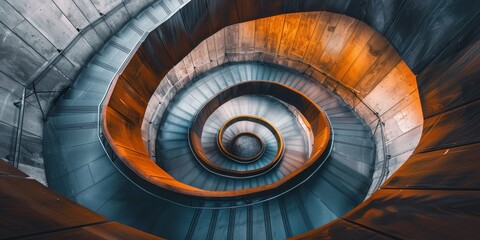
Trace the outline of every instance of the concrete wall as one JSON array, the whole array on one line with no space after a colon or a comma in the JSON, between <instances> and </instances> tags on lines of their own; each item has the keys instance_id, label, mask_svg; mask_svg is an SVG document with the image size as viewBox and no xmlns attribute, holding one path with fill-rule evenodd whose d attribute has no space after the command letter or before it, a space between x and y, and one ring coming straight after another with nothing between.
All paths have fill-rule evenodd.
<instances>
[{"instance_id":1,"label":"concrete wall","mask_svg":"<svg viewBox=\"0 0 480 240\"><path fill-rule=\"evenodd\" d=\"M20 168L45 184L45 178L43 168L42 138L43 132L43 114L47 114L50 104L59 94L63 90L73 82L79 72L95 52L102 48L103 44L129 20L145 7L151 4L153 0L132 1L128 0L111 0L107 1L93 0L9 0L0 2L0 142L0 157L7 157L13 160L15 136L19 109L13 104L21 99L23 88L35 80L36 91L40 92L37 99L33 94L27 100L21 151Z\"/></svg>"},{"instance_id":2,"label":"concrete wall","mask_svg":"<svg viewBox=\"0 0 480 240\"><path fill-rule=\"evenodd\" d=\"M341 97L355 109L371 128L376 137L377 147L377 160L372 187L376 186L382 174L391 174L403 164L414 150L421 136L423 117L415 76L386 39L362 22L345 15L325 12L284 14L228 26L203 41L174 67L161 82L150 101L142 125L143 139L153 159L155 154L155 140L162 115L175 93L197 76L215 67L228 62L255 61L277 64L292 68L321 83ZM384 169L384 158L381 129L377 127L377 117L365 104L371 107L380 117L385 127L385 138L387 153L389 155L388 170ZM338 84L338 81L358 91L358 97L364 100L364 104L345 88Z\"/></svg>"}]
</instances>

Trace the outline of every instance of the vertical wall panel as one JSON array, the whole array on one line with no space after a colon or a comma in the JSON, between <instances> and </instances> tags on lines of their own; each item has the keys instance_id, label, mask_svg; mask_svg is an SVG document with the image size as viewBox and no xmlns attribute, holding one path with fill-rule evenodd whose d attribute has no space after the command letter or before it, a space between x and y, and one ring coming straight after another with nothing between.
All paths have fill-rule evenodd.
<instances>
[{"instance_id":1,"label":"vertical wall panel","mask_svg":"<svg viewBox=\"0 0 480 240\"><path fill-rule=\"evenodd\" d=\"M48 40L29 22L25 20L23 21L14 28L12 30L30 46L39 54L46 59L50 59L54 57L58 52L54 45Z\"/></svg>"},{"instance_id":2,"label":"vertical wall panel","mask_svg":"<svg viewBox=\"0 0 480 240\"><path fill-rule=\"evenodd\" d=\"M480 231L478 227L478 212L480 208L480 193L477 191L453 191L431 190L380 190L374 195L359 207L345 216L348 220L353 221L362 225L388 234L401 239L468 239L480 235Z\"/></svg>"},{"instance_id":3,"label":"vertical wall panel","mask_svg":"<svg viewBox=\"0 0 480 240\"><path fill-rule=\"evenodd\" d=\"M216 51L216 55L215 60L216 58L219 64L223 63L225 56L226 49L225 46L225 30L223 29L214 34L214 35Z\"/></svg>"},{"instance_id":4,"label":"vertical wall panel","mask_svg":"<svg viewBox=\"0 0 480 240\"><path fill-rule=\"evenodd\" d=\"M123 26L130 18L130 17L125 7L123 5L118 8L119 9L106 17L105 21L112 31L114 33L118 32Z\"/></svg>"},{"instance_id":5,"label":"vertical wall panel","mask_svg":"<svg viewBox=\"0 0 480 240\"><path fill-rule=\"evenodd\" d=\"M346 84L352 87L356 85L361 78L367 73L370 68L376 61L381 55L382 52L386 51L388 47L388 43L379 35L375 34L369 41L355 60L349 69L341 80Z\"/></svg>"},{"instance_id":6,"label":"vertical wall panel","mask_svg":"<svg viewBox=\"0 0 480 240\"><path fill-rule=\"evenodd\" d=\"M330 72L330 75L338 79L342 79L345 74L361 52L367 45L367 43L370 39L374 33L374 30L369 27L365 23L359 22L347 43L345 47L340 54L337 61L335 65Z\"/></svg>"},{"instance_id":7,"label":"vertical wall panel","mask_svg":"<svg viewBox=\"0 0 480 240\"><path fill-rule=\"evenodd\" d=\"M385 78L386 75L399 63L401 59L399 55L395 51L388 43L384 38L386 48L381 50L378 52L373 52L373 55L380 54L376 60L369 69L367 73L357 83L354 88L360 92L361 97L367 96L374 87Z\"/></svg>"},{"instance_id":8,"label":"vertical wall panel","mask_svg":"<svg viewBox=\"0 0 480 240\"><path fill-rule=\"evenodd\" d=\"M64 55L77 69L81 69L81 68L90 58L93 51L93 49L86 40L83 37L78 39L75 43L73 47L68 51L64 53Z\"/></svg>"},{"instance_id":9,"label":"vertical wall panel","mask_svg":"<svg viewBox=\"0 0 480 240\"><path fill-rule=\"evenodd\" d=\"M262 1L254 0L235 0L237 7L239 21L242 22L253 20L257 18L260 14L260 2Z\"/></svg>"},{"instance_id":10,"label":"vertical wall panel","mask_svg":"<svg viewBox=\"0 0 480 240\"><path fill-rule=\"evenodd\" d=\"M191 2L183 7L180 11L180 15L182 16L183 22L185 26L185 30L189 33L188 34L191 46L195 46L208 37L213 34L209 12L207 6L206 0L196 0Z\"/></svg>"},{"instance_id":11,"label":"vertical wall panel","mask_svg":"<svg viewBox=\"0 0 480 240\"><path fill-rule=\"evenodd\" d=\"M263 19L259 19L255 20L255 37L254 41L255 47L255 51L264 52L268 52L267 43L268 45L268 40L269 34L268 36L269 28L269 23L271 19L272 18L261 18Z\"/></svg>"},{"instance_id":12,"label":"vertical wall panel","mask_svg":"<svg viewBox=\"0 0 480 240\"><path fill-rule=\"evenodd\" d=\"M0 46L0 56L3 56L0 59L0 71L19 82L25 84L29 79L36 71L45 61L37 52L16 36L2 24L0 22L0 39L2 39ZM14 58L10 58L14 56Z\"/></svg>"},{"instance_id":13,"label":"vertical wall panel","mask_svg":"<svg viewBox=\"0 0 480 240\"><path fill-rule=\"evenodd\" d=\"M325 28L322 33L321 37L319 37L317 42L315 48L314 54L311 60L311 64L314 65L319 66L318 64L332 35L335 31L338 23L340 20L341 16L337 14L328 14L327 20L325 23ZM325 72L325 69L321 69L324 70Z\"/></svg>"},{"instance_id":14,"label":"vertical wall panel","mask_svg":"<svg viewBox=\"0 0 480 240\"><path fill-rule=\"evenodd\" d=\"M416 188L461 189L480 189L480 182L476 171L480 168L478 158L480 151L480 144L473 144L459 147L446 149L420 154L413 155L395 175L386 182L384 188Z\"/></svg>"},{"instance_id":15,"label":"vertical wall panel","mask_svg":"<svg viewBox=\"0 0 480 240\"><path fill-rule=\"evenodd\" d=\"M434 11L441 2L439 1L422 1L408 0L404 6L402 7L395 20L385 34L386 38L390 41L396 50L403 56L405 51L410 45L410 43L415 37L418 33L418 30L425 22ZM407 62L411 67L412 64L413 63Z\"/></svg>"},{"instance_id":16,"label":"vertical wall panel","mask_svg":"<svg viewBox=\"0 0 480 240\"><path fill-rule=\"evenodd\" d=\"M6 1L0 1L0 22L1 22L9 28L12 29L16 26L21 22L24 21L24 17L23 17Z\"/></svg>"},{"instance_id":17,"label":"vertical wall panel","mask_svg":"<svg viewBox=\"0 0 480 240\"><path fill-rule=\"evenodd\" d=\"M294 14L287 14L285 17L285 22L283 28L282 35L281 39L278 53L279 55L288 56L290 55L290 51L292 47L298 28L298 26L300 22L301 14L296 13Z\"/></svg>"},{"instance_id":18,"label":"vertical wall panel","mask_svg":"<svg viewBox=\"0 0 480 240\"><path fill-rule=\"evenodd\" d=\"M198 45L189 55L192 57L193 63L197 71L205 71L208 66L207 64L211 63L210 62L209 51L206 40L204 41Z\"/></svg>"},{"instance_id":19,"label":"vertical wall panel","mask_svg":"<svg viewBox=\"0 0 480 240\"><path fill-rule=\"evenodd\" d=\"M121 1L123 0L110 0L106 1L102 0L91 0L95 7L99 12L104 14L108 12L113 8L119 4L121 4Z\"/></svg>"},{"instance_id":20,"label":"vertical wall panel","mask_svg":"<svg viewBox=\"0 0 480 240\"><path fill-rule=\"evenodd\" d=\"M315 12L313 13L302 13L299 25L298 33L297 33L294 42L293 40L293 45L291 53L291 56L298 59L303 59L313 35L314 35L320 13Z\"/></svg>"},{"instance_id":21,"label":"vertical wall panel","mask_svg":"<svg viewBox=\"0 0 480 240\"><path fill-rule=\"evenodd\" d=\"M238 22L238 13L236 3L236 1L212 0L207 0L207 3L212 25L214 31L217 31L227 26L234 24Z\"/></svg>"},{"instance_id":22,"label":"vertical wall panel","mask_svg":"<svg viewBox=\"0 0 480 240\"><path fill-rule=\"evenodd\" d=\"M480 72L478 65L480 62L480 40L480 28L477 27L480 23L480 15L477 19L468 25L461 37L457 38L444 49L439 55L418 77L419 88L421 92L423 111L427 117L477 99L480 95L480 86L477 84Z\"/></svg>"},{"instance_id":23,"label":"vertical wall panel","mask_svg":"<svg viewBox=\"0 0 480 240\"><path fill-rule=\"evenodd\" d=\"M225 28L225 51L228 55L228 53L236 52L238 51L240 47L239 38L239 26L240 25L236 24Z\"/></svg>"},{"instance_id":24,"label":"vertical wall panel","mask_svg":"<svg viewBox=\"0 0 480 240\"><path fill-rule=\"evenodd\" d=\"M253 52L255 49L255 41L254 43L255 35L255 21L249 21L239 25L239 36L240 52Z\"/></svg>"},{"instance_id":25,"label":"vertical wall panel","mask_svg":"<svg viewBox=\"0 0 480 240\"><path fill-rule=\"evenodd\" d=\"M158 35L164 45L168 46L167 51L172 60L172 62L177 63L185 56L190 52L191 47L188 35L184 26L182 18L180 14L175 14L168 20L158 28L155 31Z\"/></svg>"},{"instance_id":26,"label":"vertical wall panel","mask_svg":"<svg viewBox=\"0 0 480 240\"><path fill-rule=\"evenodd\" d=\"M63 13L76 29L82 29L90 24L83 14L72 0L53 0L56 5Z\"/></svg>"},{"instance_id":27,"label":"vertical wall panel","mask_svg":"<svg viewBox=\"0 0 480 240\"><path fill-rule=\"evenodd\" d=\"M137 52L132 59L125 69L122 74L125 78L135 89L141 96L145 98L144 101L149 101L148 95L149 96L153 93L160 82L159 78L157 76L151 68L142 53L143 52Z\"/></svg>"},{"instance_id":28,"label":"vertical wall panel","mask_svg":"<svg viewBox=\"0 0 480 240\"><path fill-rule=\"evenodd\" d=\"M326 22L329 21L330 16L331 15L325 12L320 12L317 21L315 28L315 29L307 47L303 61L309 63L313 63L314 60L313 60L317 46L321 38L321 37L326 30L326 26L327 26Z\"/></svg>"},{"instance_id":29,"label":"vertical wall panel","mask_svg":"<svg viewBox=\"0 0 480 240\"><path fill-rule=\"evenodd\" d=\"M345 14L354 18L358 19L367 24L378 32L383 35L388 29L400 10L406 2L408 0L397 0L393 1L389 0L352 0L349 4Z\"/></svg>"},{"instance_id":30,"label":"vertical wall panel","mask_svg":"<svg viewBox=\"0 0 480 240\"><path fill-rule=\"evenodd\" d=\"M330 72L332 68L335 64L338 59L338 57L346 45L345 45L354 31L353 31L358 23L355 19L345 16L341 16L337 26L336 26L334 31L330 38L329 38L324 51L318 60L317 64L321 66L320 68L325 70L326 72Z\"/></svg>"},{"instance_id":31,"label":"vertical wall panel","mask_svg":"<svg viewBox=\"0 0 480 240\"><path fill-rule=\"evenodd\" d=\"M156 74L159 79L163 78L167 72L166 69L171 68L173 64L171 59L155 31L150 33L143 44L141 46L139 50L143 55L150 66Z\"/></svg>"},{"instance_id":32,"label":"vertical wall panel","mask_svg":"<svg viewBox=\"0 0 480 240\"><path fill-rule=\"evenodd\" d=\"M408 68L402 60L396 67L392 69L390 73L365 97L364 101L371 106L373 106L380 115L382 115L398 104L399 100L408 97L408 95L417 90L417 101L419 101L417 88L415 76L404 69L404 68ZM399 92L406 94L404 95L397 96L394 94Z\"/></svg>"},{"instance_id":33,"label":"vertical wall panel","mask_svg":"<svg viewBox=\"0 0 480 240\"><path fill-rule=\"evenodd\" d=\"M480 8L480 1L442 1L438 7L426 21L422 27L417 30L416 35L410 44L409 48L403 55L406 62L410 63L414 72L419 72L424 69L427 64L458 34L462 31L469 22L477 15Z\"/></svg>"},{"instance_id":34,"label":"vertical wall panel","mask_svg":"<svg viewBox=\"0 0 480 240\"><path fill-rule=\"evenodd\" d=\"M91 23L100 17L100 14L93 4L92 1L88 0L73 0L76 5L77 5L79 9L83 14L87 20Z\"/></svg>"},{"instance_id":35,"label":"vertical wall panel","mask_svg":"<svg viewBox=\"0 0 480 240\"><path fill-rule=\"evenodd\" d=\"M360 239L381 240L392 239L378 233L359 226L344 220L340 219L336 219L330 223L309 232L290 238L293 240L299 240L304 239L308 240L315 239Z\"/></svg>"},{"instance_id":36,"label":"vertical wall panel","mask_svg":"<svg viewBox=\"0 0 480 240\"><path fill-rule=\"evenodd\" d=\"M480 141L480 121L480 100L476 101L435 116L425 119L423 135L421 140L416 150L419 153L468 144L476 143Z\"/></svg>"},{"instance_id":37,"label":"vertical wall panel","mask_svg":"<svg viewBox=\"0 0 480 240\"><path fill-rule=\"evenodd\" d=\"M77 31L68 19L53 2L48 0L30 1L12 1L10 0L9 3L18 11L29 20L32 25L38 30L51 42L59 49L64 49L76 35Z\"/></svg>"},{"instance_id":38,"label":"vertical wall panel","mask_svg":"<svg viewBox=\"0 0 480 240\"><path fill-rule=\"evenodd\" d=\"M325 0L321 1L315 0L305 0L297 1L287 0L283 0L284 12L287 13L293 12L314 11L324 11L336 13L344 13L348 6L351 0Z\"/></svg>"},{"instance_id":39,"label":"vertical wall panel","mask_svg":"<svg viewBox=\"0 0 480 240\"><path fill-rule=\"evenodd\" d=\"M277 54L279 50L283 27L284 27L286 15L281 15L280 16L276 16L271 18L269 25L269 29L268 34L269 35L268 40L267 48L269 53L276 55Z\"/></svg>"},{"instance_id":40,"label":"vertical wall panel","mask_svg":"<svg viewBox=\"0 0 480 240\"><path fill-rule=\"evenodd\" d=\"M283 13L283 1L279 0L261 0L260 2L259 0L260 6L260 13L259 17L266 17L271 16L278 15ZM244 0L240 0L242 1Z\"/></svg>"}]
</instances>

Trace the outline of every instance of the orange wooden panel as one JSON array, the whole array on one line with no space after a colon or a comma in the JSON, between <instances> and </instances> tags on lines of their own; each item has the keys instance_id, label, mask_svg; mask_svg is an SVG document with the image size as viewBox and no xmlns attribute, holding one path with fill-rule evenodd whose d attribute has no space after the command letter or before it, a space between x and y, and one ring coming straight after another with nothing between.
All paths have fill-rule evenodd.
<instances>
[{"instance_id":1,"label":"orange wooden panel","mask_svg":"<svg viewBox=\"0 0 480 240\"><path fill-rule=\"evenodd\" d=\"M478 178L478 169L480 169L480 161L477 160L480 155L480 144L472 144L464 146L439 150L431 152L413 155L382 187L387 188L428 188L451 189L480 189L480 178Z\"/></svg>"},{"instance_id":2,"label":"orange wooden panel","mask_svg":"<svg viewBox=\"0 0 480 240\"><path fill-rule=\"evenodd\" d=\"M415 77L408 67L405 68L406 64L402 61L400 61L395 68L393 68L390 72L364 99L365 102L371 106L374 106L376 111L381 115L389 111L393 107L398 104L400 100L407 98L409 94L410 94L417 90L416 81ZM401 95L397 93L404 93ZM421 111L419 114L421 115Z\"/></svg>"},{"instance_id":3,"label":"orange wooden panel","mask_svg":"<svg viewBox=\"0 0 480 240\"><path fill-rule=\"evenodd\" d=\"M62 240L66 239L73 240L95 239L128 240L134 239L143 240L157 240L164 239L159 237L149 234L128 226L115 222L108 222L110 223L105 223L88 226L50 233L33 236L21 239L27 239L31 240L38 239Z\"/></svg>"},{"instance_id":4,"label":"orange wooden panel","mask_svg":"<svg viewBox=\"0 0 480 240\"><path fill-rule=\"evenodd\" d=\"M318 43L323 35L324 31L326 31L327 22L330 21L331 15L330 13L324 12L320 12L318 18L317 17L317 22L314 30L305 53L303 61L307 63L312 64L314 60L313 60Z\"/></svg>"},{"instance_id":5,"label":"orange wooden panel","mask_svg":"<svg viewBox=\"0 0 480 240\"><path fill-rule=\"evenodd\" d=\"M366 201L343 217L349 220L370 228L382 232L399 239L478 239L480 236L479 219L480 201L480 192L476 191L434 190L418 190L396 189L390 189L386 190L379 190Z\"/></svg>"},{"instance_id":6,"label":"orange wooden panel","mask_svg":"<svg viewBox=\"0 0 480 240\"><path fill-rule=\"evenodd\" d=\"M388 43L386 39L384 39L386 43L384 44L387 46L385 50L377 59L374 64L370 67L368 71L356 85L354 88L359 91L360 96L364 97L370 93L387 75L400 61L401 59L397 53Z\"/></svg>"},{"instance_id":7,"label":"orange wooden panel","mask_svg":"<svg viewBox=\"0 0 480 240\"><path fill-rule=\"evenodd\" d=\"M108 106L114 109L125 117L129 119L134 125L141 126L141 125L148 101L143 98L121 75L116 82L110 98L108 102Z\"/></svg>"},{"instance_id":8,"label":"orange wooden panel","mask_svg":"<svg viewBox=\"0 0 480 240\"><path fill-rule=\"evenodd\" d=\"M157 166L155 162L147 155L143 152L137 152L131 149L118 145L116 147L117 153L124 161L133 170L140 176L146 179L151 178L149 177L161 178L174 179L170 175Z\"/></svg>"},{"instance_id":9,"label":"orange wooden panel","mask_svg":"<svg viewBox=\"0 0 480 240\"><path fill-rule=\"evenodd\" d=\"M313 56L311 60L311 65L313 65L325 71L324 69L323 69L317 64L319 61L324 52L331 37L335 31L338 23L340 21L341 15L335 14L329 14L327 19L325 28L320 38L318 38L316 43L315 44L315 51Z\"/></svg>"},{"instance_id":10,"label":"orange wooden panel","mask_svg":"<svg viewBox=\"0 0 480 240\"><path fill-rule=\"evenodd\" d=\"M351 87L355 86L360 79L367 73L370 68L382 54L386 51L391 47L385 39L380 35L374 34L367 44L365 48L361 52L350 67L342 79L338 79L346 84Z\"/></svg>"},{"instance_id":11,"label":"orange wooden panel","mask_svg":"<svg viewBox=\"0 0 480 240\"><path fill-rule=\"evenodd\" d=\"M300 20L301 14L296 13L294 14L287 14L285 17L285 22L283 26L282 36L281 39L278 54L284 56L289 56L296 34Z\"/></svg>"},{"instance_id":12,"label":"orange wooden panel","mask_svg":"<svg viewBox=\"0 0 480 240\"><path fill-rule=\"evenodd\" d=\"M302 13L301 16L300 21L295 39L293 43L292 50L290 54L292 58L299 59L303 59L304 57L310 42L315 32L316 26L318 22L318 18L320 14L319 12L310 12L308 13Z\"/></svg>"},{"instance_id":13,"label":"orange wooden panel","mask_svg":"<svg viewBox=\"0 0 480 240\"><path fill-rule=\"evenodd\" d=\"M279 52L280 43L282 35L282 32L285 21L285 15L281 15L277 16L271 17L269 24L268 39L267 47L268 49L268 53L275 55Z\"/></svg>"},{"instance_id":14,"label":"orange wooden panel","mask_svg":"<svg viewBox=\"0 0 480 240\"><path fill-rule=\"evenodd\" d=\"M329 74L337 79L342 79L345 74L356 59L360 53L366 46L367 43L375 32L369 26L362 22L358 22L358 23L352 35L341 52L335 65L329 73Z\"/></svg>"},{"instance_id":15,"label":"orange wooden panel","mask_svg":"<svg viewBox=\"0 0 480 240\"><path fill-rule=\"evenodd\" d=\"M338 219L330 223L321 227L300 235L288 239L302 239L337 239L342 240L347 239L351 240L356 239L361 240L370 239L374 240L385 239L392 239L390 238L375 232L368 229L341 219Z\"/></svg>"},{"instance_id":16,"label":"orange wooden panel","mask_svg":"<svg viewBox=\"0 0 480 240\"><path fill-rule=\"evenodd\" d=\"M148 102L151 96L156 89L160 81L155 73L147 63L146 65L146 60L143 56L142 52L138 51L134 56L131 62L127 66L124 72L121 74L143 99Z\"/></svg>"},{"instance_id":17,"label":"orange wooden panel","mask_svg":"<svg viewBox=\"0 0 480 240\"><path fill-rule=\"evenodd\" d=\"M105 134L112 145L120 145L127 148L134 150L138 152L146 153L146 149L143 143L140 126L133 125L131 121L130 121L111 107L107 106L104 112L104 124Z\"/></svg>"},{"instance_id":18,"label":"orange wooden panel","mask_svg":"<svg viewBox=\"0 0 480 240\"><path fill-rule=\"evenodd\" d=\"M269 37L268 32L269 34L269 25L271 18L263 18L261 19L255 20L255 37L254 41L255 47L255 51L264 52L268 52L268 45L267 45Z\"/></svg>"},{"instance_id":19,"label":"orange wooden panel","mask_svg":"<svg viewBox=\"0 0 480 240\"><path fill-rule=\"evenodd\" d=\"M328 72L331 70L337 61L340 54L345 47L350 38L354 31L353 31L358 23L358 21L350 17L342 16L339 21L324 50L322 55L318 60L316 65L322 66L320 68Z\"/></svg>"},{"instance_id":20,"label":"orange wooden panel","mask_svg":"<svg viewBox=\"0 0 480 240\"><path fill-rule=\"evenodd\" d=\"M0 176L11 176L24 177L28 177L28 175L11 165L7 162L1 159L0 160Z\"/></svg>"},{"instance_id":21,"label":"orange wooden panel","mask_svg":"<svg viewBox=\"0 0 480 240\"><path fill-rule=\"evenodd\" d=\"M36 234L84 225L105 222L105 218L54 193L46 187L34 180L20 178L0 177L0 223L1 221L0 234L0 238L10 238Z\"/></svg>"},{"instance_id":22,"label":"orange wooden panel","mask_svg":"<svg viewBox=\"0 0 480 240\"><path fill-rule=\"evenodd\" d=\"M478 143L480 140L480 123L479 119L480 113L480 99L475 101L445 112L435 116L425 119L422 137L415 151L418 153L459 146L469 144Z\"/></svg>"},{"instance_id":23,"label":"orange wooden panel","mask_svg":"<svg viewBox=\"0 0 480 240\"><path fill-rule=\"evenodd\" d=\"M144 60L140 50L138 52L134 54L130 61L127 65L124 70L121 74L122 75L127 79L131 79L134 80L138 78L138 69L144 64Z\"/></svg>"}]
</instances>

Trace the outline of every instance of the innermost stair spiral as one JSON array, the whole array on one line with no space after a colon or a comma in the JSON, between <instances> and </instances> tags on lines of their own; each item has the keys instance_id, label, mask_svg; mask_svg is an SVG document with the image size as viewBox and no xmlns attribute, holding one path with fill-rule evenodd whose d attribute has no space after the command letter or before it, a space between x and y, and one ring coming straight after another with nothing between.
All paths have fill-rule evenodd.
<instances>
[{"instance_id":1,"label":"innermost stair spiral","mask_svg":"<svg viewBox=\"0 0 480 240\"><path fill-rule=\"evenodd\" d=\"M229 149L232 154L240 158L254 158L262 153L264 145L260 138L256 134L245 132L238 135L234 137L230 144Z\"/></svg>"}]
</instances>

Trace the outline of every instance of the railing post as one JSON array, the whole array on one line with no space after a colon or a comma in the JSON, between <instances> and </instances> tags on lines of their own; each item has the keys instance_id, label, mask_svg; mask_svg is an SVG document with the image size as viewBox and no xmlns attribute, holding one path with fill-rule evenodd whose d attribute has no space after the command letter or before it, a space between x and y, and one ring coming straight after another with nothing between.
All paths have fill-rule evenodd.
<instances>
[{"instance_id":1,"label":"railing post","mask_svg":"<svg viewBox=\"0 0 480 240\"><path fill-rule=\"evenodd\" d=\"M23 124L25 109L25 104L27 87L26 86L23 90L21 102L19 115L17 123L17 130L15 143L15 147L14 160L13 164L17 169L19 165L19 164L21 148L21 141L23 129Z\"/></svg>"}]
</instances>

